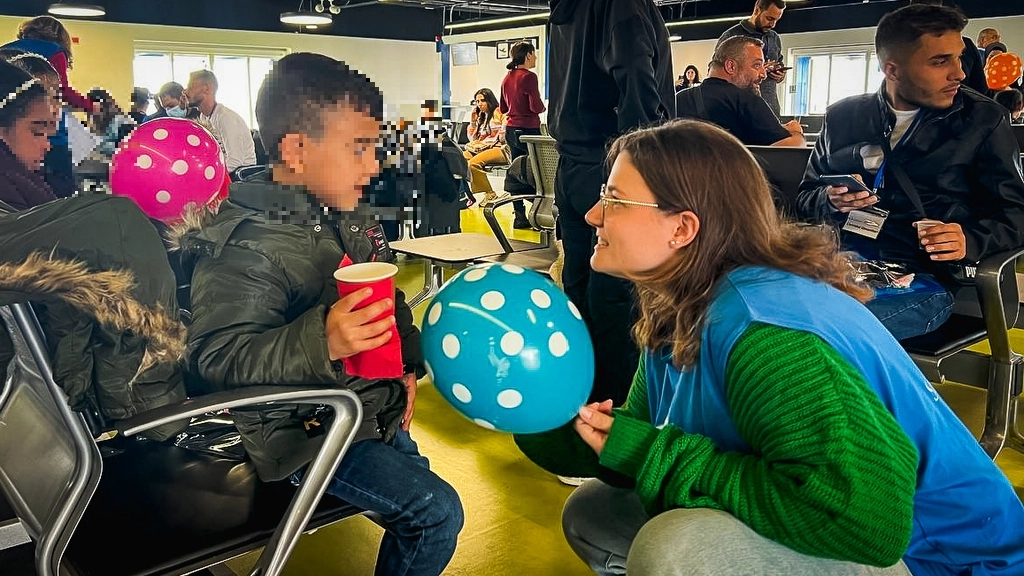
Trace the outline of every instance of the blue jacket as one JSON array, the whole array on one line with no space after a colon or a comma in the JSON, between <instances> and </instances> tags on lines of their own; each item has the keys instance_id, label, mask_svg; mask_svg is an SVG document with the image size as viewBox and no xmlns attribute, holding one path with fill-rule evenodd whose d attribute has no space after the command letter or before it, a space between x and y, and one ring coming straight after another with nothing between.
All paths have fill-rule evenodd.
<instances>
[{"instance_id":1,"label":"blue jacket","mask_svg":"<svg viewBox=\"0 0 1024 576\"><path fill-rule=\"evenodd\" d=\"M654 425L671 423L686 431L710 437L721 450L747 453L751 451L732 421L725 396L725 371L730 352L740 336L753 321L815 334L835 349L860 372L915 445L919 453L918 482L914 500L914 525L909 545L903 559L914 576L946 576L962 574L1004 576L1024 574L1024 509L1012 486L891 335L867 309L851 297L830 286L778 270L750 267L734 270L721 282L706 318L699 360L684 373L672 367L671 354L648 354L646 364L650 409Z\"/></svg>"}]
</instances>

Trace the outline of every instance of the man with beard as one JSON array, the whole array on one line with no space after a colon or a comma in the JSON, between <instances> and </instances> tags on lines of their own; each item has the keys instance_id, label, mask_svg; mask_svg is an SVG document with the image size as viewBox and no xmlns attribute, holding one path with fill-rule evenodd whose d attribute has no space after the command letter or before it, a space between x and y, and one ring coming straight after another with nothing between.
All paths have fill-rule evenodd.
<instances>
[{"instance_id":1,"label":"man with beard","mask_svg":"<svg viewBox=\"0 0 1024 576\"><path fill-rule=\"evenodd\" d=\"M677 92L676 99L677 116L683 118L695 118L711 122L730 132L746 145L803 146L805 142L799 121L793 120L783 126L767 104L758 95L758 86L766 76L761 41L747 36L735 36L719 43L712 58L709 75L700 86Z\"/></svg>"},{"instance_id":2,"label":"man with beard","mask_svg":"<svg viewBox=\"0 0 1024 576\"><path fill-rule=\"evenodd\" d=\"M885 80L877 93L846 98L827 109L823 130L810 159L798 199L800 217L843 226L842 245L868 258L901 264L917 275L909 290L882 289L867 305L898 340L933 331L951 315L954 289L982 257L1024 245L1024 185L1017 145L1006 112L997 103L960 84L964 77L960 56L965 48L961 33L968 21L957 9L935 5L913 4L886 15L879 23L874 41ZM854 175L868 190L828 185L823 176Z\"/></svg>"},{"instance_id":3,"label":"man with beard","mask_svg":"<svg viewBox=\"0 0 1024 576\"><path fill-rule=\"evenodd\" d=\"M732 37L743 36L759 40L762 44L765 73L759 84L759 93L776 116L780 116L780 105L777 90L778 85L784 82L786 73L782 60L783 51L781 38L774 28L781 18L786 7L785 0L757 0L751 17L726 30L719 38L719 44Z\"/></svg>"}]
</instances>

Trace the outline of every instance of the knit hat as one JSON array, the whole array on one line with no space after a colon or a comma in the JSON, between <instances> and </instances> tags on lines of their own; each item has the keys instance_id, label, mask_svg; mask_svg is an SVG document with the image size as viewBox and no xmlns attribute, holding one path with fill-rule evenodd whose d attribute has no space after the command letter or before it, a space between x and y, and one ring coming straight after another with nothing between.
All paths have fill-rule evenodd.
<instances>
[{"instance_id":1,"label":"knit hat","mask_svg":"<svg viewBox=\"0 0 1024 576\"><path fill-rule=\"evenodd\" d=\"M0 109L12 102L20 95L32 86L39 83L39 81L18 67L4 61L0 61Z\"/></svg>"},{"instance_id":2,"label":"knit hat","mask_svg":"<svg viewBox=\"0 0 1024 576\"><path fill-rule=\"evenodd\" d=\"M1005 44L1001 42L993 42L987 46L984 50L984 59L986 63L990 56L993 51L1000 51L1005 53L1009 51L1008 50Z\"/></svg>"}]
</instances>

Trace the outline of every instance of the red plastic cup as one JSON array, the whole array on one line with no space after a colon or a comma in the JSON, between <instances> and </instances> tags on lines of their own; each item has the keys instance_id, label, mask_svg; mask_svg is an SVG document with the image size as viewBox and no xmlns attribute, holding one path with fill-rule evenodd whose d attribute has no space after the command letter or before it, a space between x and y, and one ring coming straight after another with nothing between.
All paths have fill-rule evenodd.
<instances>
[{"instance_id":1,"label":"red plastic cup","mask_svg":"<svg viewBox=\"0 0 1024 576\"><path fill-rule=\"evenodd\" d=\"M336 270L334 276L338 283L339 296L343 298L347 295L367 287L372 288L372 294L357 304L354 309L359 309L387 298L395 299L395 278L399 267L385 262L367 262L347 265ZM344 363L348 374L370 379L399 378L403 375L403 366L401 352L401 342L396 328L392 326L392 339L377 349L366 351L345 359ZM394 314L394 305L370 321L377 321Z\"/></svg>"}]
</instances>

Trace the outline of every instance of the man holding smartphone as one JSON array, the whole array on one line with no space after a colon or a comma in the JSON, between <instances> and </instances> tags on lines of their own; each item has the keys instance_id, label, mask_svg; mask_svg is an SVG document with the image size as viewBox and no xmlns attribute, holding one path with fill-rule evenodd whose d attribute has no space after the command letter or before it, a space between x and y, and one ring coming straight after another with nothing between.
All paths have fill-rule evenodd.
<instances>
[{"instance_id":1,"label":"man holding smartphone","mask_svg":"<svg viewBox=\"0 0 1024 576\"><path fill-rule=\"evenodd\" d=\"M842 246L867 258L902 264L917 275L910 289L889 293L884 289L867 305L898 340L924 334L940 326L952 313L953 293L969 269L987 255L1024 245L1024 185L1018 148L1005 113L995 102L960 84L964 77L959 57L965 46L960 34L968 21L960 11L950 7L914 4L886 15L879 23L874 41L885 80L877 93L846 98L827 109L822 134L809 161L796 205L801 218L842 226ZM841 175L851 175L857 182L835 181Z\"/></svg>"},{"instance_id":2,"label":"man holding smartphone","mask_svg":"<svg viewBox=\"0 0 1024 576\"><path fill-rule=\"evenodd\" d=\"M786 7L785 0L757 0L750 18L742 21L724 32L718 40L719 44L730 37L745 36L760 40L763 44L764 65L766 76L759 85L760 95L769 106L776 116L780 115L780 105L778 95L778 85L784 82L786 73L789 68L784 66L783 61L781 36L773 29L781 18Z\"/></svg>"}]
</instances>

